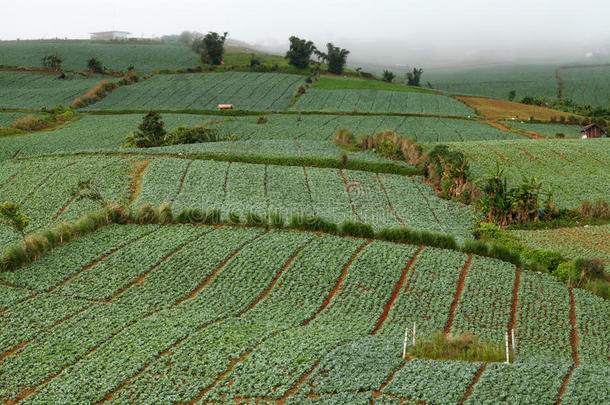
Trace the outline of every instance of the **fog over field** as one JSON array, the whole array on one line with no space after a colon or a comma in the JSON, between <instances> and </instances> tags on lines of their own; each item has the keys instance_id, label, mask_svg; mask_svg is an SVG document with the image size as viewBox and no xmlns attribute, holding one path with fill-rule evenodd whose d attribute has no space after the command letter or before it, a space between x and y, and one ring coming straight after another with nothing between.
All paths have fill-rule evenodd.
<instances>
[{"instance_id":1,"label":"fog over field","mask_svg":"<svg viewBox=\"0 0 610 405\"><path fill-rule=\"evenodd\" d=\"M567 0L507 1L471 0L436 0L424 2L408 0L355 1L339 0L333 1L311 0L298 5L282 0L235 0L220 2L188 0L169 2L153 0L112 1L86 7L81 0L31 0L3 4L0 40L22 39L87 38L90 31L125 30L137 37L152 37L178 33L184 30L229 32L229 38L241 40L265 50L285 52L290 34L310 39L322 48L328 41L351 50L349 62L353 64L374 62L386 65L423 65L433 67L514 61L576 61L607 62L610 58L610 29L608 23L610 3L604 0L586 0L575 2Z\"/></svg>"}]
</instances>

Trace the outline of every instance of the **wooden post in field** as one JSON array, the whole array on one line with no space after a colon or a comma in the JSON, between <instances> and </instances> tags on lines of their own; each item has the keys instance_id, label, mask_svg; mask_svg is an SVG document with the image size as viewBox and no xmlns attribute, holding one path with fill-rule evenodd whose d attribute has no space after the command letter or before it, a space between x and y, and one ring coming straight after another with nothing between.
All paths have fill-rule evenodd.
<instances>
[{"instance_id":1,"label":"wooden post in field","mask_svg":"<svg viewBox=\"0 0 610 405\"><path fill-rule=\"evenodd\" d=\"M408 337L408 325L405 329L404 341L403 346L403 359L406 358L406 353Z\"/></svg>"},{"instance_id":2,"label":"wooden post in field","mask_svg":"<svg viewBox=\"0 0 610 405\"><path fill-rule=\"evenodd\" d=\"M514 327L511 331L512 344L513 358L513 360L516 355L516 351L515 338L515 332Z\"/></svg>"},{"instance_id":3,"label":"wooden post in field","mask_svg":"<svg viewBox=\"0 0 610 405\"><path fill-rule=\"evenodd\" d=\"M508 338L508 333L507 331L505 335L505 339L506 357L506 362L504 363L508 364L510 363L509 360L509 351Z\"/></svg>"},{"instance_id":4,"label":"wooden post in field","mask_svg":"<svg viewBox=\"0 0 610 405\"><path fill-rule=\"evenodd\" d=\"M416 324L414 321L413 327L413 331L412 344L415 345L416 328Z\"/></svg>"}]
</instances>

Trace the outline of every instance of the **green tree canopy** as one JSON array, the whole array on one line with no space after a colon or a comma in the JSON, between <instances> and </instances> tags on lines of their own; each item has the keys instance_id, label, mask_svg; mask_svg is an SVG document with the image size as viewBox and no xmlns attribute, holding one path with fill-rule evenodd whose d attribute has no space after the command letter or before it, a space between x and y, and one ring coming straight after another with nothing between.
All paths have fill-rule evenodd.
<instances>
[{"instance_id":1,"label":"green tree canopy","mask_svg":"<svg viewBox=\"0 0 610 405\"><path fill-rule=\"evenodd\" d=\"M0 206L0 225L6 225L12 227L14 231L18 233L21 237L23 244L24 249L27 253L27 246L25 236L25 230L29 223L29 219L24 215L20 213L21 206L17 204L5 202Z\"/></svg>"},{"instance_id":2,"label":"green tree canopy","mask_svg":"<svg viewBox=\"0 0 610 405\"><path fill-rule=\"evenodd\" d=\"M200 54L202 62L206 64L219 65L222 63L222 57L224 53L224 44L228 33L224 32L222 36L215 32L209 32L204 37L193 42L192 49Z\"/></svg>"},{"instance_id":3,"label":"green tree canopy","mask_svg":"<svg viewBox=\"0 0 610 405\"><path fill-rule=\"evenodd\" d=\"M308 41L304 39L301 39L295 36L291 36L289 39L290 43L290 47L285 56L289 64L299 68L308 68L311 56L316 49L316 48L312 41Z\"/></svg>"},{"instance_id":4,"label":"green tree canopy","mask_svg":"<svg viewBox=\"0 0 610 405\"><path fill-rule=\"evenodd\" d=\"M407 72L406 77L407 75L407 85L414 86L420 86L420 82L421 76L423 73L423 69L419 68L413 68L412 72Z\"/></svg>"},{"instance_id":5,"label":"green tree canopy","mask_svg":"<svg viewBox=\"0 0 610 405\"><path fill-rule=\"evenodd\" d=\"M328 72L335 74L342 74L345 66L347 57L350 52L347 50L339 47L335 47L332 43L327 43L327 53L325 58L328 64Z\"/></svg>"}]
</instances>

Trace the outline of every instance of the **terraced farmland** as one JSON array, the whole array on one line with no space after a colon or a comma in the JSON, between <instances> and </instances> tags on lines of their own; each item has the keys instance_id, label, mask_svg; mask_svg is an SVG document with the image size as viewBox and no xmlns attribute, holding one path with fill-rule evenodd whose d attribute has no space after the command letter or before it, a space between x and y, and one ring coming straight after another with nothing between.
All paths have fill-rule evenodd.
<instances>
[{"instance_id":1,"label":"terraced farmland","mask_svg":"<svg viewBox=\"0 0 610 405\"><path fill-rule=\"evenodd\" d=\"M414 113L443 115L476 116L474 110L459 101L441 95L413 92L397 92L382 90L319 90L314 88L307 91L291 109L309 111L377 112Z\"/></svg>"},{"instance_id":2,"label":"terraced farmland","mask_svg":"<svg viewBox=\"0 0 610 405\"><path fill-rule=\"evenodd\" d=\"M142 181L142 191L134 202L134 206L145 205L159 206L162 202L170 202L177 213L187 208L219 208L226 218L231 212L238 213L243 220L245 212L252 211L266 217L272 212L280 212L287 221L296 213L321 216L337 223L347 220L357 220L371 224L376 228L399 226L453 234L460 238L470 237L474 221L472 211L465 206L440 199L434 193L419 177L414 177L347 170L316 168L312 167L260 165L232 162L198 161L164 158L154 160L147 168Z\"/></svg>"},{"instance_id":3,"label":"terraced farmland","mask_svg":"<svg viewBox=\"0 0 610 405\"><path fill-rule=\"evenodd\" d=\"M90 200L74 199L73 192L81 180L91 180L92 184L99 189L105 199L114 204L126 204L129 199L129 190L130 180L127 176L135 159L122 157L97 158L85 157L71 157L65 158L4 162L0 162L0 202L8 201L22 204L24 214L30 218L29 232L59 221L73 221L88 212L100 208ZM17 236L9 227L3 226L0 229L0 245L6 246L7 242L14 242Z\"/></svg>"},{"instance_id":4,"label":"terraced farmland","mask_svg":"<svg viewBox=\"0 0 610 405\"><path fill-rule=\"evenodd\" d=\"M99 102L89 106L86 110L144 110L155 109L176 110L187 109L212 110L216 109L218 104L233 104L236 109L248 109L257 111L278 110L287 109L290 102L299 84L303 82L304 76L285 74L238 72L221 73L156 75L146 80L130 86L121 87Z\"/></svg>"},{"instance_id":5,"label":"terraced farmland","mask_svg":"<svg viewBox=\"0 0 610 405\"><path fill-rule=\"evenodd\" d=\"M27 72L5 71L0 71L0 108L29 109L40 109L44 107L51 107L58 105L69 106L76 97L82 96L101 81L101 75L93 75L88 79L84 76L76 74L67 74L67 79L59 79L59 74L43 74ZM111 77L104 80L112 80Z\"/></svg>"},{"instance_id":6,"label":"terraced farmland","mask_svg":"<svg viewBox=\"0 0 610 405\"><path fill-rule=\"evenodd\" d=\"M521 239L526 246L533 248L548 249L558 251L568 257L600 258L607 263L610 263L610 248L607 243L610 239L610 225L600 225L598 226L586 226L566 228L535 230L527 230L510 231Z\"/></svg>"},{"instance_id":7,"label":"terraced farmland","mask_svg":"<svg viewBox=\"0 0 610 405\"><path fill-rule=\"evenodd\" d=\"M0 127L10 127L15 121L26 117L30 115L33 116L40 116L40 114L31 113L23 112L12 112L0 112Z\"/></svg>"},{"instance_id":8,"label":"terraced farmland","mask_svg":"<svg viewBox=\"0 0 610 405\"><path fill-rule=\"evenodd\" d=\"M21 66L40 67L42 58L47 55L57 53L63 60L62 65L65 69L76 70L88 70L87 62L92 56L100 59L107 68L117 71L126 71L129 65L133 65L138 73L145 73L161 69L173 69L193 67L199 64L197 55L185 46L160 44L124 44L83 41L0 41L0 64L7 66Z\"/></svg>"},{"instance_id":9,"label":"terraced farmland","mask_svg":"<svg viewBox=\"0 0 610 405\"><path fill-rule=\"evenodd\" d=\"M605 65L597 66L562 67L559 72L561 77L563 90L562 95L565 98L569 98L580 104L590 104L594 106L607 107L610 105L610 63Z\"/></svg>"},{"instance_id":10,"label":"terraced farmland","mask_svg":"<svg viewBox=\"0 0 610 405\"><path fill-rule=\"evenodd\" d=\"M220 403L262 400L292 403L326 400L340 403L418 401L435 404L494 402L510 398L511 403L593 402L604 395L604 357L609 354L603 339L608 303L584 291L573 289L574 305L541 307L539 296L562 297L568 289L527 271L520 271L521 283L515 283L516 269L504 263L443 250L303 232L236 227L111 225L50 252L44 258L12 273L0 273L0 324L5 332L0 339L0 396L3 400L30 403L187 403ZM499 340L513 318L519 341L515 365L400 359L404 327L416 322L423 333L448 327L453 318L475 319L493 341ZM455 300L479 289L479 275L491 271L506 279L506 286L498 286L493 308L486 300ZM577 332L581 344L565 346L564 341L542 342L530 328L561 337ZM559 360L542 359L528 350L541 344L559 356ZM569 380L565 380L573 356L579 361ZM518 306L511 305L511 297L516 294ZM575 324L570 320L569 311L575 312ZM541 317L524 317L539 312Z\"/></svg>"},{"instance_id":11,"label":"terraced farmland","mask_svg":"<svg viewBox=\"0 0 610 405\"><path fill-rule=\"evenodd\" d=\"M606 163L610 158L607 139L590 139L585 141L580 140L516 140L480 142L469 143L467 148L462 144L452 144L454 148L465 153L471 160L470 167L475 178L483 178L489 175L488 168L494 168L497 161L501 166L510 184L520 184L523 175L529 178L534 177L546 187L552 186L556 206L563 208L576 208L582 200L594 201L598 199L606 199L610 192L610 177Z\"/></svg>"}]
</instances>

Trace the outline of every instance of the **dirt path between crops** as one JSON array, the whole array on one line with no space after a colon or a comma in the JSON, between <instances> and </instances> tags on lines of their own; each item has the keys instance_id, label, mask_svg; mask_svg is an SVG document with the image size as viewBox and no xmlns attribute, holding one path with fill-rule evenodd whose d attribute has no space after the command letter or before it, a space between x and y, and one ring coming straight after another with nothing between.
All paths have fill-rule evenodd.
<instances>
[{"instance_id":1,"label":"dirt path between crops","mask_svg":"<svg viewBox=\"0 0 610 405\"><path fill-rule=\"evenodd\" d=\"M461 271L454 299L450 307L448 320L446 325L444 329L444 334L449 334L452 326L456 309L463 290L467 273L472 261L472 254L468 254L468 258Z\"/></svg>"},{"instance_id":2,"label":"dirt path between crops","mask_svg":"<svg viewBox=\"0 0 610 405\"><path fill-rule=\"evenodd\" d=\"M573 363L570 367L568 372L563 380L558 394L558 398L555 405L561 404L563 395L571 377L575 368L579 366L578 343L578 336L576 328L577 318L576 316L575 303L572 287L568 289L570 300L570 307L569 318L571 326L570 337L570 342L572 350L572 357Z\"/></svg>"}]
</instances>

